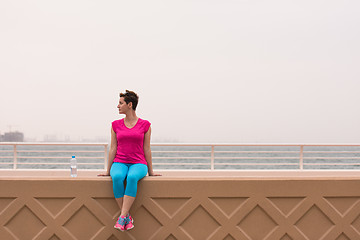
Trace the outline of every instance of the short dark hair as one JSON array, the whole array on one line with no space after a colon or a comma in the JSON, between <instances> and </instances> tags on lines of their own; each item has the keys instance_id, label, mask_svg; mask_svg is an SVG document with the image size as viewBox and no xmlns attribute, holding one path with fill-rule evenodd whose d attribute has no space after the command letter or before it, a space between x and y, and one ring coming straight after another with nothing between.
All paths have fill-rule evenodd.
<instances>
[{"instance_id":1,"label":"short dark hair","mask_svg":"<svg viewBox=\"0 0 360 240\"><path fill-rule=\"evenodd\" d=\"M124 97L124 102L125 100L126 104L129 104L131 101L132 105L132 109L135 110L136 110L136 109L138 102L139 97L138 96L135 92L127 90L126 91L125 93L120 93L120 97Z\"/></svg>"}]
</instances>

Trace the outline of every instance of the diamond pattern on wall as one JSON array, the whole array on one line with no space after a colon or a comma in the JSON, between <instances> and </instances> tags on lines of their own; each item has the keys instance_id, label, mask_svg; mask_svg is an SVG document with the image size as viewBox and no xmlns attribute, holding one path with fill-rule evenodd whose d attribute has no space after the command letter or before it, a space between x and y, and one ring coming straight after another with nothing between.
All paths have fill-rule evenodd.
<instances>
[{"instance_id":1,"label":"diamond pattern on wall","mask_svg":"<svg viewBox=\"0 0 360 240\"><path fill-rule=\"evenodd\" d=\"M350 240L350 238L349 238L343 233L337 238L335 239L338 240Z\"/></svg>"},{"instance_id":2,"label":"diamond pattern on wall","mask_svg":"<svg viewBox=\"0 0 360 240\"><path fill-rule=\"evenodd\" d=\"M59 240L61 239L57 237L55 233L49 240Z\"/></svg>"},{"instance_id":3,"label":"diamond pattern on wall","mask_svg":"<svg viewBox=\"0 0 360 240\"><path fill-rule=\"evenodd\" d=\"M113 216L118 214L119 210L113 195L111 182L107 180L83 180L79 178L75 180L69 179L62 181L51 181L39 179L35 181L21 180L0 181L0 239L48 239L52 240L67 239L133 240L137 239L156 240L186 240L197 239L220 240L249 239L270 240L319 240L356 240L360 238L360 178L355 180L305 180L287 181L281 180L213 179L192 179L155 180L149 179L141 182L139 194L131 210L135 226L133 230L123 233L113 228L115 221ZM182 188L171 191L178 183Z\"/></svg>"},{"instance_id":4,"label":"diamond pattern on wall","mask_svg":"<svg viewBox=\"0 0 360 240\"><path fill-rule=\"evenodd\" d=\"M95 234L100 231L104 226L99 220L88 208L83 205L64 225L65 228L74 236L78 239L90 239L97 235Z\"/></svg>"},{"instance_id":5,"label":"diamond pattern on wall","mask_svg":"<svg viewBox=\"0 0 360 240\"><path fill-rule=\"evenodd\" d=\"M178 240L171 234L165 239L168 240Z\"/></svg>"},{"instance_id":6,"label":"diamond pattern on wall","mask_svg":"<svg viewBox=\"0 0 360 240\"><path fill-rule=\"evenodd\" d=\"M306 199L302 197L269 197L268 199L283 215L284 213L284 216L288 216L297 206L301 204L302 200Z\"/></svg>"},{"instance_id":7,"label":"diamond pattern on wall","mask_svg":"<svg viewBox=\"0 0 360 240\"><path fill-rule=\"evenodd\" d=\"M130 235L134 236L135 239L141 239L141 236L146 236L146 239L151 239L151 238L162 226L162 224L153 216L149 210L148 210L143 206L141 206L132 216L134 220L134 222L135 228L128 232Z\"/></svg>"},{"instance_id":8,"label":"diamond pattern on wall","mask_svg":"<svg viewBox=\"0 0 360 240\"><path fill-rule=\"evenodd\" d=\"M279 240L294 240L287 234L286 234Z\"/></svg>"},{"instance_id":9,"label":"diamond pattern on wall","mask_svg":"<svg viewBox=\"0 0 360 240\"><path fill-rule=\"evenodd\" d=\"M297 222L295 225L307 238L312 239L321 239L328 230L334 225L332 221L314 204Z\"/></svg>"},{"instance_id":10,"label":"diamond pattern on wall","mask_svg":"<svg viewBox=\"0 0 360 240\"><path fill-rule=\"evenodd\" d=\"M35 198L43 208L49 212L52 217L53 215L54 219L59 213L69 205L74 198Z\"/></svg>"},{"instance_id":11,"label":"diamond pattern on wall","mask_svg":"<svg viewBox=\"0 0 360 240\"><path fill-rule=\"evenodd\" d=\"M248 198L244 197L226 197L228 198L222 197L211 197L213 198L209 198L223 213L225 215L229 218L239 209Z\"/></svg>"},{"instance_id":12,"label":"diamond pattern on wall","mask_svg":"<svg viewBox=\"0 0 360 240\"><path fill-rule=\"evenodd\" d=\"M17 198L0 198L0 216L4 210Z\"/></svg>"},{"instance_id":13,"label":"diamond pattern on wall","mask_svg":"<svg viewBox=\"0 0 360 240\"><path fill-rule=\"evenodd\" d=\"M152 198L153 201L171 218L175 215L177 211L180 211L183 206L187 203L190 198Z\"/></svg>"},{"instance_id":14,"label":"diamond pattern on wall","mask_svg":"<svg viewBox=\"0 0 360 240\"><path fill-rule=\"evenodd\" d=\"M102 207L107 214L113 218L115 218L119 217L120 214L120 210L118 205L117 204L116 200L113 198L93 198L97 203L98 204Z\"/></svg>"},{"instance_id":15,"label":"diamond pattern on wall","mask_svg":"<svg viewBox=\"0 0 360 240\"><path fill-rule=\"evenodd\" d=\"M360 214L351 224L360 234Z\"/></svg>"},{"instance_id":16,"label":"diamond pattern on wall","mask_svg":"<svg viewBox=\"0 0 360 240\"><path fill-rule=\"evenodd\" d=\"M264 239L269 233L275 229L277 225L271 217L258 205L256 207L251 210L249 214L242 219L242 220L238 225L239 228L252 239ZM254 228L254 226L259 226L260 224L261 228Z\"/></svg>"},{"instance_id":17,"label":"diamond pattern on wall","mask_svg":"<svg viewBox=\"0 0 360 240\"><path fill-rule=\"evenodd\" d=\"M26 205L20 209L10 220L6 225L5 223L5 227L7 227L10 232L19 238L25 234L30 239L32 239L38 234L45 228L45 225ZM26 224L26 222L30 222L31 222L31 226L30 224ZM27 219L25 223L24 219Z\"/></svg>"},{"instance_id":18,"label":"diamond pattern on wall","mask_svg":"<svg viewBox=\"0 0 360 240\"><path fill-rule=\"evenodd\" d=\"M235 240L229 233L223 240Z\"/></svg>"},{"instance_id":19,"label":"diamond pattern on wall","mask_svg":"<svg viewBox=\"0 0 360 240\"><path fill-rule=\"evenodd\" d=\"M343 216L344 216L346 212L354 206L360 199L359 197L325 197L325 198L335 210L336 210Z\"/></svg>"},{"instance_id":20,"label":"diamond pattern on wall","mask_svg":"<svg viewBox=\"0 0 360 240\"><path fill-rule=\"evenodd\" d=\"M212 234L219 228L220 228L220 224L200 205L180 224L180 228L184 230L188 235L195 239L206 239Z\"/></svg>"},{"instance_id":21,"label":"diamond pattern on wall","mask_svg":"<svg viewBox=\"0 0 360 240\"><path fill-rule=\"evenodd\" d=\"M107 240L120 240L113 235L111 235Z\"/></svg>"}]
</instances>

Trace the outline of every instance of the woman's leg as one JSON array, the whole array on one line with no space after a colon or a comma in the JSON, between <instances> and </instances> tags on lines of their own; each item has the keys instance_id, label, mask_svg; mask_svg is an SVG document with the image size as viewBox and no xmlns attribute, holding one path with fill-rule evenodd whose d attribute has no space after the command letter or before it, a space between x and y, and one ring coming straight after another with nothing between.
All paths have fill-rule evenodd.
<instances>
[{"instance_id":1,"label":"woman's leg","mask_svg":"<svg viewBox=\"0 0 360 240\"><path fill-rule=\"evenodd\" d=\"M121 198L115 198L116 201L119 207L120 211L120 214L122 209L123 203L123 197Z\"/></svg>"},{"instance_id":2,"label":"woman's leg","mask_svg":"<svg viewBox=\"0 0 360 240\"><path fill-rule=\"evenodd\" d=\"M113 190L115 198L120 209L121 212L123 204L124 188L124 181L127 175L129 169L127 165L122 163L115 163L117 162L113 163L110 172L113 184Z\"/></svg>"},{"instance_id":3,"label":"woman's leg","mask_svg":"<svg viewBox=\"0 0 360 240\"><path fill-rule=\"evenodd\" d=\"M134 164L129 167L129 168L126 180L126 187L123 200L123 205L121 210L121 214L122 216L126 216L129 212L132 205L135 199L137 192L137 185L139 180L146 176L148 170L147 165L143 164Z\"/></svg>"},{"instance_id":4,"label":"woman's leg","mask_svg":"<svg viewBox=\"0 0 360 240\"><path fill-rule=\"evenodd\" d=\"M131 206L132 206L135 199L135 197L127 196L129 195L124 195L123 200L123 204L121 210L121 216L125 216L129 213Z\"/></svg>"}]
</instances>

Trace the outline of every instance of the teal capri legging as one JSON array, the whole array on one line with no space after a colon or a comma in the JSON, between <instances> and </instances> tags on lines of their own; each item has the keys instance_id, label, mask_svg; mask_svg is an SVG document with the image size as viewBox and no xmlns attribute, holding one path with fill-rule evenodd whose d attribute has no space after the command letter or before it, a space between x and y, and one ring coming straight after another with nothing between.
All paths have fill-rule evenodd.
<instances>
[{"instance_id":1,"label":"teal capri legging","mask_svg":"<svg viewBox=\"0 0 360 240\"><path fill-rule=\"evenodd\" d=\"M148 169L147 165L143 164L129 164L114 162L111 168L110 173L113 183L113 190L115 198L121 198L125 195L133 197L136 197L137 191L137 184L139 180L146 176ZM124 189L124 182L126 178L126 189Z\"/></svg>"}]
</instances>

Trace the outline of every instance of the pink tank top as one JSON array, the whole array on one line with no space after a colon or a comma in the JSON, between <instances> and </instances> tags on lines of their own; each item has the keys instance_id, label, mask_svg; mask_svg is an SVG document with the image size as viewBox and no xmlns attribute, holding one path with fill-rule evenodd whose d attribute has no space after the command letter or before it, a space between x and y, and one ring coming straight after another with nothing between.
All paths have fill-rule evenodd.
<instances>
[{"instance_id":1,"label":"pink tank top","mask_svg":"<svg viewBox=\"0 0 360 240\"><path fill-rule=\"evenodd\" d=\"M128 163L133 164L139 163L148 165L145 157L143 143L144 145L144 134L148 131L151 124L149 121L138 118L138 120L134 127L130 129L124 125L124 119L117 120L112 122L112 128L116 134L117 140L117 152L115 157L114 162Z\"/></svg>"}]
</instances>

